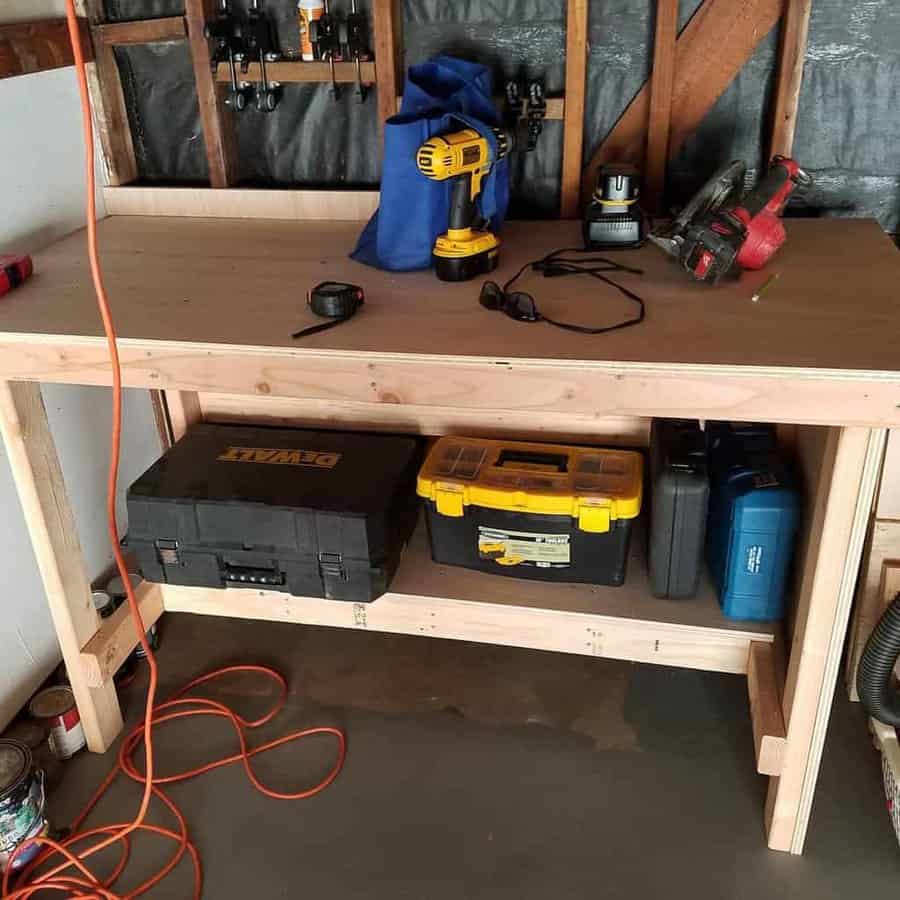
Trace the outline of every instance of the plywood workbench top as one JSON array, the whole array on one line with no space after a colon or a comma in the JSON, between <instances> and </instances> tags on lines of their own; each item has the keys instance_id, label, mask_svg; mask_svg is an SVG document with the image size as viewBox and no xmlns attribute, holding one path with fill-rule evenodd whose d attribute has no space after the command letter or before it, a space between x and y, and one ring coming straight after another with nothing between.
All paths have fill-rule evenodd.
<instances>
[{"instance_id":1,"label":"plywood workbench top","mask_svg":"<svg viewBox=\"0 0 900 900\"><path fill-rule=\"evenodd\" d=\"M438 408L584 416L684 416L834 425L900 426L900 343L897 338L900 303L900 255L874 220L790 220L788 241L770 268L715 287L695 283L655 246L618 255L624 263L644 269L644 275L616 274L616 278L645 298L647 313L643 324L603 335L581 335L540 323L519 323L477 304L481 279L461 284L440 283L430 271L389 274L350 261L360 223L120 216L100 222L100 243L126 386L207 393ZM84 233L77 233L37 254L35 277L0 301L0 378L109 385L109 361L88 272ZM529 272L520 285L532 291L547 316L594 326L618 322L635 309L618 291L584 275L549 280ZM524 264L557 248L579 246L578 222L508 223L496 279L502 281ZM359 315L331 330L294 342L292 332L318 321L305 305L306 291L323 279L362 284L367 302ZM774 271L781 276L756 304L750 298Z\"/></svg>"},{"instance_id":2,"label":"plywood workbench top","mask_svg":"<svg viewBox=\"0 0 900 900\"><path fill-rule=\"evenodd\" d=\"M614 255L617 260L644 268L644 276L624 274L613 276L645 298L648 316L642 325L605 335L588 336L565 332L545 324L519 323L477 305L480 280L461 284L441 283L431 272L387 273L355 263L346 257L359 234L360 224L116 217L100 222L100 240L106 281L120 338L259 347L510 358L706 364L899 372L900 256L874 220L790 220L789 241L766 272L746 273L738 281L714 287L695 284L655 247ZM35 277L0 304L0 332L7 336L56 335L94 337L102 335L87 266L83 231L37 254ZM550 281L531 274L519 284L533 291L541 309L554 318L600 326L633 313L633 306L616 291L585 275ZM325 279L359 282L367 290L364 311L350 323L298 342L290 333L317 320L304 306L307 289ZM570 222L513 223L506 226L498 282L524 263L558 247L579 246L578 225ZM756 304L749 298L773 271L781 276Z\"/></svg>"}]
</instances>

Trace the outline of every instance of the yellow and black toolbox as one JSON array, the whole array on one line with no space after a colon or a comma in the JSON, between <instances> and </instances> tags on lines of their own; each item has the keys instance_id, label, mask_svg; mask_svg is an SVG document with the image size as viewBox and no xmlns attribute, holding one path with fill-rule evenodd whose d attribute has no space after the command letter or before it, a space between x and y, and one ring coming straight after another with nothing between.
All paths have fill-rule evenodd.
<instances>
[{"instance_id":1,"label":"yellow and black toolbox","mask_svg":"<svg viewBox=\"0 0 900 900\"><path fill-rule=\"evenodd\" d=\"M424 499L433 559L438 562L531 579L617 585L623 584L632 525L641 508L644 462L639 452L583 447L446 437L435 442L418 476L417 493Z\"/></svg>"}]
</instances>

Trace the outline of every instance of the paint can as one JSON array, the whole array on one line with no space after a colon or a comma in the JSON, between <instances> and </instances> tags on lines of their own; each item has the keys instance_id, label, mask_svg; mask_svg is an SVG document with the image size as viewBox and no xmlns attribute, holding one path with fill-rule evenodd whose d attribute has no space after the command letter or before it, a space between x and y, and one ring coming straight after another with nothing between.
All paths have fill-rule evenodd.
<instances>
[{"instance_id":1,"label":"paint can","mask_svg":"<svg viewBox=\"0 0 900 900\"><path fill-rule=\"evenodd\" d=\"M111 597L116 608L128 600L122 577L117 575L110 580L107 586L107 592ZM147 641L153 651L158 648L159 642L157 626L153 624L146 632ZM138 573L129 573L129 578L133 591L137 590L144 580ZM135 649L135 654L139 659L145 656L142 644Z\"/></svg>"},{"instance_id":2,"label":"paint can","mask_svg":"<svg viewBox=\"0 0 900 900\"><path fill-rule=\"evenodd\" d=\"M84 747L86 743L85 735L81 723L73 691L67 686L61 685L48 688L38 693L29 704L29 712L33 718L47 722L50 726L49 747L57 759L67 760Z\"/></svg>"},{"instance_id":3,"label":"paint can","mask_svg":"<svg viewBox=\"0 0 900 900\"><path fill-rule=\"evenodd\" d=\"M108 592L104 591L92 591L92 599L94 607L102 619L109 618L115 611L116 605Z\"/></svg>"},{"instance_id":4,"label":"paint can","mask_svg":"<svg viewBox=\"0 0 900 900\"><path fill-rule=\"evenodd\" d=\"M45 795L43 773L35 770L32 754L28 746L16 740L0 739L0 872L6 870L16 849L36 837L47 833L48 827L45 815ZM40 849L40 844L32 844L17 855L12 865L13 872L19 869L36 856Z\"/></svg>"},{"instance_id":5,"label":"paint can","mask_svg":"<svg viewBox=\"0 0 900 900\"><path fill-rule=\"evenodd\" d=\"M297 7L299 34L300 38L299 43L302 59L306 61L312 61L315 57L310 31L311 23L321 18L325 11L324 2L320 0L299 0Z\"/></svg>"}]
</instances>

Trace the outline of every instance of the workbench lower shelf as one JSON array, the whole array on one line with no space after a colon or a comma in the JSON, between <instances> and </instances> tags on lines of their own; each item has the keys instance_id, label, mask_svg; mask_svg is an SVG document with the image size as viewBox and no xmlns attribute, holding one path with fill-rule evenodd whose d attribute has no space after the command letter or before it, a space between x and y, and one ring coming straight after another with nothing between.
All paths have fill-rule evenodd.
<instances>
[{"instance_id":1,"label":"workbench lower shelf","mask_svg":"<svg viewBox=\"0 0 900 900\"><path fill-rule=\"evenodd\" d=\"M718 672L746 674L751 642L772 643L775 629L769 624L733 622L722 615L711 583L705 579L697 596L688 602L654 598L649 589L643 535L638 531L631 546L628 579L622 588L535 582L435 564L431 559L424 525L420 525L407 549L389 592L372 603L349 603L241 588L215 589L161 585L164 609L168 612L183 612L428 636L660 664Z\"/></svg>"}]
</instances>

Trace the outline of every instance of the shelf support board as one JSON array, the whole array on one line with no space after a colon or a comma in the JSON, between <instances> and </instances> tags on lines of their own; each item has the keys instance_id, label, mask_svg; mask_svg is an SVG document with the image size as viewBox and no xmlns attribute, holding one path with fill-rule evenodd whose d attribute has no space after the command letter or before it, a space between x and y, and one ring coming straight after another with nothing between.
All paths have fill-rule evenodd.
<instances>
[{"instance_id":1,"label":"shelf support board","mask_svg":"<svg viewBox=\"0 0 900 900\"><path fill-rule=\"evenodd\" d=\"M775 659L776 650L773 644L758 642L751 642L748 664L748 687L757 771L763 775L776 776L781 774L786 746L786 737L781 705L781 693L778 687Z\"/></svg>"},{"instance_id":2,"label":"shelf support board","mask_svg":"<svg viewBox=\"0 0 900 900\"><path fill-rule=\"evenodd\" d=\"M100 628L81 650L80 663L84 677L91 688L101 688L110 683L116 673L139 643L138 631L131 614L129 603L123 603L110 617L102 621ZM137 599L143 624L148 630L163 614L162 592L159 585L144 582L137 589Z\"/></svg>"}]
</instances>

